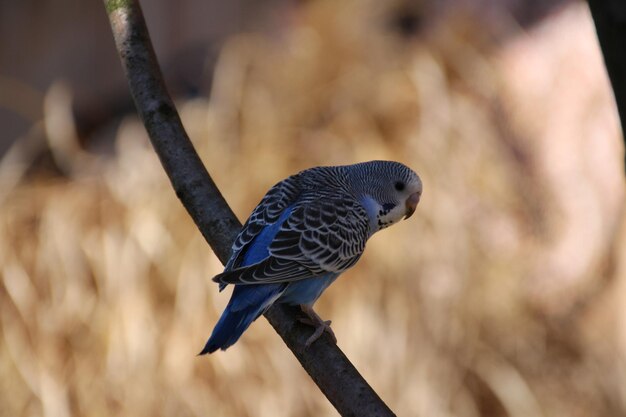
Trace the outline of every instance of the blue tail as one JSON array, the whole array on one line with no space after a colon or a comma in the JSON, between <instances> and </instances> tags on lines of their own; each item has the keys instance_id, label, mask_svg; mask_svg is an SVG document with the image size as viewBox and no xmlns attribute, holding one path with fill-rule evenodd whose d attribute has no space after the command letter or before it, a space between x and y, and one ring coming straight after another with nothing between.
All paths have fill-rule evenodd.
<instances>
[{"instance_id":1,"label":"blue tail","mask_svg":"<svg viewBox=\"0 0 626 417\"><path fill-rule=\"evenodd\" d=\"M210 337L200 354L201 355L214 352L219 349L224 350L235 343L252 322L256 319L256 312L238 311L232 311L229 305L223 313L220 319L214 329Z\"/></svg>"},{"instance_id":2,"label":"blue tail","mask_svg":"<svg viewBox=\"0 0 626 417\"><path fill-rule=\"evenodd\" d=\"M200 355L211 353L219 349L225 350L236 342L253 321L261 315L284 291L287 285L285 284L262 284L260 285L239 285L235 286L233 293L229 302Z\"/></svg>"},{"instance_id":3,"label":"blue tail","mask_svg":"<svg viewBox=\"0 0 626 417\"><path fill-rule=\"evenodd\" d=\"M200 355L213 352L219 349L225 350L236 342L253 321L261 315L286 289L288 284L280 283L277 284L236 285L230 300L222 315ZM261 261L269 256L269 246L282 224L292 211L292 207L287 207L276 222L264 228L253 240L245 252L240 266L250 265ZM220 284L220 292L225 288Z\"/></svg>"}]
</instances>

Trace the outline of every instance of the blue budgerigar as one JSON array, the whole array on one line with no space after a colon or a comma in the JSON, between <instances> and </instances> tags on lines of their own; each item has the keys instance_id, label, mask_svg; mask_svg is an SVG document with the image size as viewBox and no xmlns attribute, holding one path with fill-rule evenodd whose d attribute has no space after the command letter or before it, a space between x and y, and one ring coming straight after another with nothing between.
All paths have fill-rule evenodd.
<instances>
[{"instance_id":1,"label":"blue budgerigar","mask_svg":"<svg viewBox=\"0 0 626 417\"><path fill-rule=\"evenodd\" d=\"M324 321L313 311L312 306L322 293L338 276L356 263L363 253L367 241L374 233L414 214L422 192L421 180L415 172L401 163L389 161L372 161L352 165L321 167L307 169L280 182L270 189L248 219L233 246L233 253L223 272L213 278L223 290L229 283L234 285L232 296L201 354L211 353L219 349L224 350L235 343L252 322L276 302L300 306L316 329L305 345L310 345L326 330L334 338L329 321Z\"/></svg>"}]
</instances>

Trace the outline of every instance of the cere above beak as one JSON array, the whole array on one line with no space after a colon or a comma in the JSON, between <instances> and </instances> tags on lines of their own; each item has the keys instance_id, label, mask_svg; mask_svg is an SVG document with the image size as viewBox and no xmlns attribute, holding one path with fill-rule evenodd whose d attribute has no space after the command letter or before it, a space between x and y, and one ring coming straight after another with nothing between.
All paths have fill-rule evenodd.
<instances>
[{"instance_id":1,"label":"cere above beak","mask_svg":"<svg viewBox=\"0 0 626 417\"><path fill-rule=\"evenodd\" d=\"M405 204L406 208L406 214L404 218L404 219L408 219L415 211L420 199L420 193L415 193L411 194L407 199Z\"/></svg>"}]
</instances>

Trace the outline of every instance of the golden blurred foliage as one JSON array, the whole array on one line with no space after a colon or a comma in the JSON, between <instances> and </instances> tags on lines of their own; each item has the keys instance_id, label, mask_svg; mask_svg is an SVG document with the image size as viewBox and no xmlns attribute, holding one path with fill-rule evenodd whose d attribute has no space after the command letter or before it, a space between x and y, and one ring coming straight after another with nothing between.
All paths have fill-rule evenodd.
<instances>
[{"instance_id":1,"label":"golden blurred foliage","mask_svg":"<svg viewBox=\"0 0 626 417\"><path fill-rule=\"evenodd\" d=\"M384 8L374 1L308 2L292 12L289 28L273 36L241 34L228 40L218 60L210 98L178 102L183 122L216 182L242 221L273 183L303 168L379 159L400 160L418 171L426 188L416 215L372 239L362 261L327 290L315 308L323 318L331 318L340 346L398 416L626 416L626 328L624 256L626 232L621 224L624 197L623 154L616 113L586 6L576 3L558 12L540 25L499 45L482 37L479 23L453 14L422 37L403 37L380 23ZM336 415L332 408L264 320L257 320L234 347L207 357L196 357L228 299L209 279L222 268L176 198L139 122L130 116L116 132L114 158L81 151L68 111L70 92L59 83L49 89L45 100L43 125L33 126L35 132L45 131L54 160L66 176L22 178L26 166L10 151L0 165L0 416L310 416Z\"/></svg>"}]
</instances>

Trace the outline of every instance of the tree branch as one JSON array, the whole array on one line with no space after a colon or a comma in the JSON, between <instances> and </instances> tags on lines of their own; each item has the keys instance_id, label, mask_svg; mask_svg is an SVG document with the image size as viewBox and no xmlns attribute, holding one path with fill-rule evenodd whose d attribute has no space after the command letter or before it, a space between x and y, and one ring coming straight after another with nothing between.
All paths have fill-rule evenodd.
<instances>
[{"instance_id":1,"label":"tree branch","mask_svg":"<svg viewBox=\"0 0 626 417\"><path fill-rule=\"evenodd\" d=\"M626 142L626 137L623 132L626 125L626 54L624 54L624 48L626 44L626 1L622 0L588 0L589 7L594 21L598 38L603 55L605 64L613 89L622 128L622 134Z\"/></svg>"},{"instance_id":2,"label":"tree branch","mask_svg":"<svg viewBox=\"0 0 626 417\"><path fill-rule=\"evenodd\" d=\"M232 244L241 226L204 167L183 127L179 116L164 84L139 4L136 0L104 0L116 44L137 110L146 128L154 148L178 196L205 238L220 260L225 263L230 255ZM362 377L339 348L325 334L307 349L303 347L311 329L296 322L296 318L301 314L297 308L276 305L267 312L265 316L321 390L342 416L394 416L392 412Z\"/></svg>"}]
</instances>

